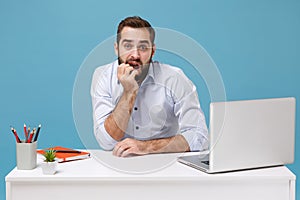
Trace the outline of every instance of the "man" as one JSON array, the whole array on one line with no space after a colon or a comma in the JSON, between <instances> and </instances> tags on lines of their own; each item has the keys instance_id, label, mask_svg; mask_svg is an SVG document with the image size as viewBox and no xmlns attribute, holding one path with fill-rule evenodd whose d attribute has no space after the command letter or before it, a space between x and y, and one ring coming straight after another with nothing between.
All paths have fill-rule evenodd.
<instances>
[{"instance_id":1,"label":"man","mask_svg":"<svg viewBox=\"0 0 300 200\"><path fill-rule=\"evenodd\" d=\"M156 47L154 43L155 35L155 31L147 21L139 17L129 17L120 22L117 33L117 40L114 47L118 60L114 62L100 67L95 70L91 88L91 92L93 108L94 130L95 136L101 147L105 150L112 150L115 156L125 157L133 155L142 155L152 153L175 152L196 151L208 149L208 134L204 116L200 106L196 89L192 82L186 77L182 71L178 68L152 61L152 58L155 53Z\"/></svg>"}]
</instances>

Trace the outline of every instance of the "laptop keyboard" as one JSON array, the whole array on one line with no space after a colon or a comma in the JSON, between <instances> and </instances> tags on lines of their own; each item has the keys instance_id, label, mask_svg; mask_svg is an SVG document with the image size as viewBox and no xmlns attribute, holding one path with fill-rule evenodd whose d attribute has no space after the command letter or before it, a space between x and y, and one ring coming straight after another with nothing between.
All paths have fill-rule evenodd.
<instances>
[{"instance_id":1,"label":"laptop keyboard","mask_svg":"<svg viewBox=\"0 0 300 200\"><path fill-rule=\"evenodd\" d=\"M200 161L203 163L207 165L209 165L209 161Z\"/></svg>"}]
</instances>

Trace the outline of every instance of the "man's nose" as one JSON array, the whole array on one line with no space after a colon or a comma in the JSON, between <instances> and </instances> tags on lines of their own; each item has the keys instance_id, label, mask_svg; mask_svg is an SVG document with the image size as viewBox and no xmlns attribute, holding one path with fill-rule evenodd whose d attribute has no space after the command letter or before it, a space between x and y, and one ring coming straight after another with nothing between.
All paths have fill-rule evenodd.
<instances>
[{"instance_id":1,"label":"man's nose","mask_svg":"<svg viewBox=\"0 0 300 200\"><path fill-rule=\"evenodd\" d=\"M140 58L139 50L140 49L136 48L132 50L131 53L131 57L136 58L134 59L139 58Z\"/></svg>"}]
</instances>

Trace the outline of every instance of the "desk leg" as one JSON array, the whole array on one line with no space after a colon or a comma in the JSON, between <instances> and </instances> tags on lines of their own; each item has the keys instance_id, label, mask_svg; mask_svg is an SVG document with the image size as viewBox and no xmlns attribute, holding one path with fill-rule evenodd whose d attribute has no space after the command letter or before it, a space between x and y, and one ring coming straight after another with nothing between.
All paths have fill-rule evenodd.
<instances>
[{"instance_id":1,"label":"desk leg","mask_svg":"<svg viewBox=\"0 0 300 200\"><path fill-rule=\"evenodd\" d=\"M11 194L11 186L10 182L6 182L6 200L11 200L12 199Z\"/></svg>"},{"instance_id":2,"label":"desk leg","mask_svg":"<svg viewBox=\"0 0 300 200\"><path fill-rule=\"evenodd\" d=\"M290 197L289 199L291 200L295 200L295 180L291 180L289 181L289 185L290 193L289 191Z\"/></svg>"}]
</instances>

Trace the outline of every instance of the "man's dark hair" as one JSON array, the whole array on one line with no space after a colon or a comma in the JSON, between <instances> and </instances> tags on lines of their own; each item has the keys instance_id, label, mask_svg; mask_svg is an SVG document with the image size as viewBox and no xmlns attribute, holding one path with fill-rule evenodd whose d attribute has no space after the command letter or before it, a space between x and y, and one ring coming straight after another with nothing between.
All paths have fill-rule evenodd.
<instances>
[{"instance_id":1,"label":"man's dark hair","mask_svg":"<svg viewBox=\"0 0 300 200\"><path fill-rule=\"evenodd\" d=\"M121 21L118 26L117 35L117 41L118 45L121 38L121 36L120 34L124 27L139 28L145 28L149 31L150 35L150 39L152 44L154 44L155 34L155 32L150 23L147 21L138 16L134 16L132 17L128 17Z\"/></svg>"}]
</instances>

